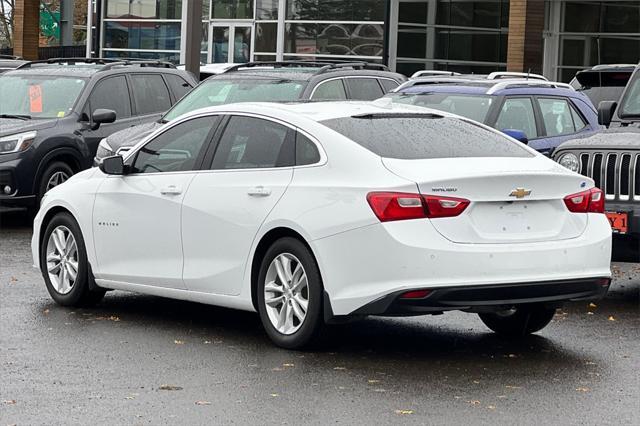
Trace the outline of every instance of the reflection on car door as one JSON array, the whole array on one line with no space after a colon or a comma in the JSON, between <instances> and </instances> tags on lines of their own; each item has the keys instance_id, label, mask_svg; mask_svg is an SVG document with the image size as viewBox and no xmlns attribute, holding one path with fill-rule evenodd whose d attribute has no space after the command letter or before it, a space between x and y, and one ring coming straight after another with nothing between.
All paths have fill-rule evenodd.
<instances>
[{"instance_id":1,"label":"reflection on car door","mask_svg":"<svg viewBox=\"0 0 640 426\"><path fill-rule=\"evenodd\" d=\"M183 279L188 290L225 295L235 295L239 293L248 256L256 234L269 213L284 193L292 178L295 159L295 135L291 129L279 123L249 116L235 115L229 118L212 160L210 170L199 172L192 182L183 202L182 233L185 260Z\"/></svg>"},{"instance_id":2,"label":"reflection on car door","mask_svg":"<svg viewBox=\"0 0 640 426\"><path fill-rule=\"evenodd\" d=\"M219 120L217 116L202 116L181 122L160 134L138 150L131 164L131 173L123 176L107 176L101 185L96 196L93 221L97 265L93 265L97 278L135 284L183 289L182 273L183 255L181 244L180 219L184 194L200 166L214 128Z\"/></svg>"}]
</instances>

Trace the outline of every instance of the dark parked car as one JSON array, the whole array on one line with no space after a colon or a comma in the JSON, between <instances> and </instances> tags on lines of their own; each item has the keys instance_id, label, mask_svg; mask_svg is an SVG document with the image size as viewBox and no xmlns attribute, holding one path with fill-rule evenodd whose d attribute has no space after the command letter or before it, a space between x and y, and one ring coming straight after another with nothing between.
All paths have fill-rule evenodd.
<instances>
[{"instance_id":1,"label":"dark parked car","mask_svg":"<svg viewBox=\"0 0 640 426\"><path fill-rule=\"evenodd\" d=\"M409 81L387 96L396 102L432 108L460 115L488 125L511 135L546 155L550 155L559 144L580 134L590 134L600 129L595 108L587 96L575 90L567 84L546 81L544 77L532 74L529 79L524 79L521 73L494 73L484 76L427 77Z\"/></svg>"},{"instance_id":2,"label":"dark parked car","mask_svg":"<svg viewBox=\"0 0 640 426\"><path fill-rule=\"evenodd\" d=\"M597 65L589 69L578 72L570 84L577 90L587 95L591 100L593 104L597 107L601 101L618 101L635 68L635 65L629 64L612 64L610 65Z\"/></svg>"},{"instance_id":3,"label":"dark parked car","mask_svg":"<svg viewBox=\"0 0 640 426\"><path fill-rule=\"evenodd\" d=\"M103 158L126 151L163 124L191 111L205 107L238 102L288 102L304 100L374 100L397 87L407 79L403 75L391 72L383 65L360 62L350 63L339 63L287 61L285 62L257 62L237 65L228 69L222 74L213 76L204 81L155 123L149 123L113 134L101 143L95 161L95 165Z\"/></svg>"},{"instance_id":4,"label":"dark parked car","mask_svg":"<svg viewBox=\"0 0 640 426\"><path fill-rule=\"evenodd\" d=\"M47 190L65 181L75 173L91 166L100 140L119 130L157 119L161 113L169 108L197 83L189 73L177 70L171 64L154 61L128 61L93 59L56 59L47 61L27 62L16 70L3 73L0 80L0 206L35 206Z\"/></svg>"},{"instance_id":5,"label":"dark parked car","mask_svg":"<svg viewBox=\"0 0 640 426\"><path fill-rule=\"evenodd\" d=\"M1 74L7 71L15 69L27 62L21 58L16 56L4 55L0 55L0 74Z\"/></svg>"},{"instance_id":6,"label":"dark parked car","mask_svg":"<svg viewBox=\"0 0 640 426\"><path fill-rule=\"evenodd\" d=\"M636 261L640 262L640 64L635 70L619 101L602 101L598 109L600 123L610 128L593 135L565 142L556 151L554 159L566 167L594 179L596 185L605 192L605 208L614 233L614 244L630 245L634 252Z\"/></svg>"}]
</instances>

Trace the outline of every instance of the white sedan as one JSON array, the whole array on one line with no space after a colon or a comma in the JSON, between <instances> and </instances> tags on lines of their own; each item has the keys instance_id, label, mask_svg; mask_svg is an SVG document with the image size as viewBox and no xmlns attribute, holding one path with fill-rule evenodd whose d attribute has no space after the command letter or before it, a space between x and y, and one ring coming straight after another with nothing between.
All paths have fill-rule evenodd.
<instances>
[{"instance_id":1,"label":"white sedan","mask_svg":"<svg viewBox=\"0 0 640 426\"><path fill-rule=\"evenodd\" d=\"M477 313L489 328L504 335L519 336L543 329L563 302L601 298L610 285L611 228L603 212L603 195L590 179L574 173L499 132L463 118L436 111L375 103L320 103L293 105L237 104L199 110L164 125L123 157L108 157L99 167L82 172L47 193L35 220L31 252L53 299L64 306L96 304L111 288L259 312L268 335L279 346L295 349L311 342L326 324L365 315L414 315L456 310Z\"/></svg>"}]
</instances>

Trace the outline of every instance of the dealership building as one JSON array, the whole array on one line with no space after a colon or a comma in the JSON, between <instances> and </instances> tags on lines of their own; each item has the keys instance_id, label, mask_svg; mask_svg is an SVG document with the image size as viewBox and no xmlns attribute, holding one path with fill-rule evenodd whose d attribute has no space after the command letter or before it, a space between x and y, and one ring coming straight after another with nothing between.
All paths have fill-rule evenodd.
<instances>
[{"instance_id":1,"label":"dealership building","mask_svg":"<svg viewBox=\"0 0 640 426\"><path fill-rule=\"evenodd\" d=\"M479 73L501 70L542 72L549 78L567 81L580 69L600 63L637 63L640 59L640 0L595 1L591 0L329 0L205 0L203 4L201 62L239 62L269 60L362 60L385 63L393 70L408 74L420 69L429 69ZM182 0L88 0L95 13L89 14L87 35L88 43L87 51L94 56L116 57L159 58L179 63L186 61L180 40L186 40L186 15Z\"/></svg>"}]
</instances>

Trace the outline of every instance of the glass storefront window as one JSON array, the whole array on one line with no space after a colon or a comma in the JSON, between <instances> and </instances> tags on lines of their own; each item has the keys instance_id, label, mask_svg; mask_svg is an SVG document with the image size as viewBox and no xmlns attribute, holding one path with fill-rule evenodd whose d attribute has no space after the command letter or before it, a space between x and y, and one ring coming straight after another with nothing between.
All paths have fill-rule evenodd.
<instances>
[{"instance_id":1,"label":"glass storefront window","mask_svg":"<svg viewBox=\"0 0 640 426\"><path fill-rule=\"evenodd\" d=\"M213 0L213 7L211 13L211 19L253 19L254 15L253 10L253 0Z\"/></svg>"},{"instance_id":2,"label":"glass storefront window","mask_svg":"<svg viewBox=\"0 0 640 426\"><path fill-rule=\"evenodd\" d=\"M133 1L129 0L105 0L106 4L106 9L105 18L112 19L181 19L182 7L182 0L137 0Z\"/></svg>"},{"instance_id":3,"label":"glass storefront window","mask_svg":"<svg viewBox=\"0 0 640 426\"><path fill-rule=\"evenodd\" d=\"M569 32L592 33L604 32L627 33L638 33L640 30L640 3L631 1L607 2L570 1L565 3L564 22L564 31Z\"/></svg>"},{"instance_id":4,"label":"glass storefront window","mask_svg":"<svg viewBox=\"0 0 640 426\"><path fill-rule=\"evenodd\" d=\"M256 0L256 19L261 20L278 20L278 6L279 0Z\"/></svg>"},{"instance_id":5,"label":"glass storefront window","mask_svg":"<svg viewBox=\"0 0 640 426\"><path fill-rule=\"evenodd\" d=\"M290 23L286 25L285 38L285 53L303 54L355 55L362 56L381 56L383 51L383 26L376 24L354 24Z\"/></svg>"},{"instance_id":6,"label":"glass storefront window","mask_svg":"<svg viewBox=\"0 0 640 426\"><path fill-rule=\"evenodd\" d=\"M335 21L383 21L385 17L386 1L378 0L287 0L287 12L286 19L291 20L307 20L320 21L324 20Z\"/></svg>"},{"instance_id":7,"label":"glass storefront window","mask_svg":"<svg viewBox=\"0 0 640 426\"><path fill-rule=\"evenodd\" d=\"M104 38L104 48L137 49L180 50L180 23L133 22L121 22L105 21Z\"/></svg>"},{"instance_id":8,"label":"glass storefront window","mask_svg":"<svg viewBox=\"0 0 640 426\"><path fill-rule=\"evenodd\" d=\"M487 28L504 28L508 27L509 4L507 0L480 0L470 1L448 0L438 0L436 22L439 25L446 25L472 27Z\"/></svg>"},{"instance_id":9,"label":"glass storefront window","mask_svg":"<svg viewBox=\"0 0 640 426\"><path fill-rule=\"evenodd\" d=\"M180 60L180 52L158 52L136 51L114 51L105 49L103 52L103 57L108 58L125 58L148 59L154 59L166 61L178 64Z\"/></svg>"},{"instance_id":10,"label":"glass storefront window","mask_svg":"<svg viewBox=\"0 0 640 426\"><path fill-rule=\"evenodd\" d=\"M275 53L277 45L277 23L256 23L255 30L256 31L255 38L255 52Z\"/></svg>"}]
</instances>

